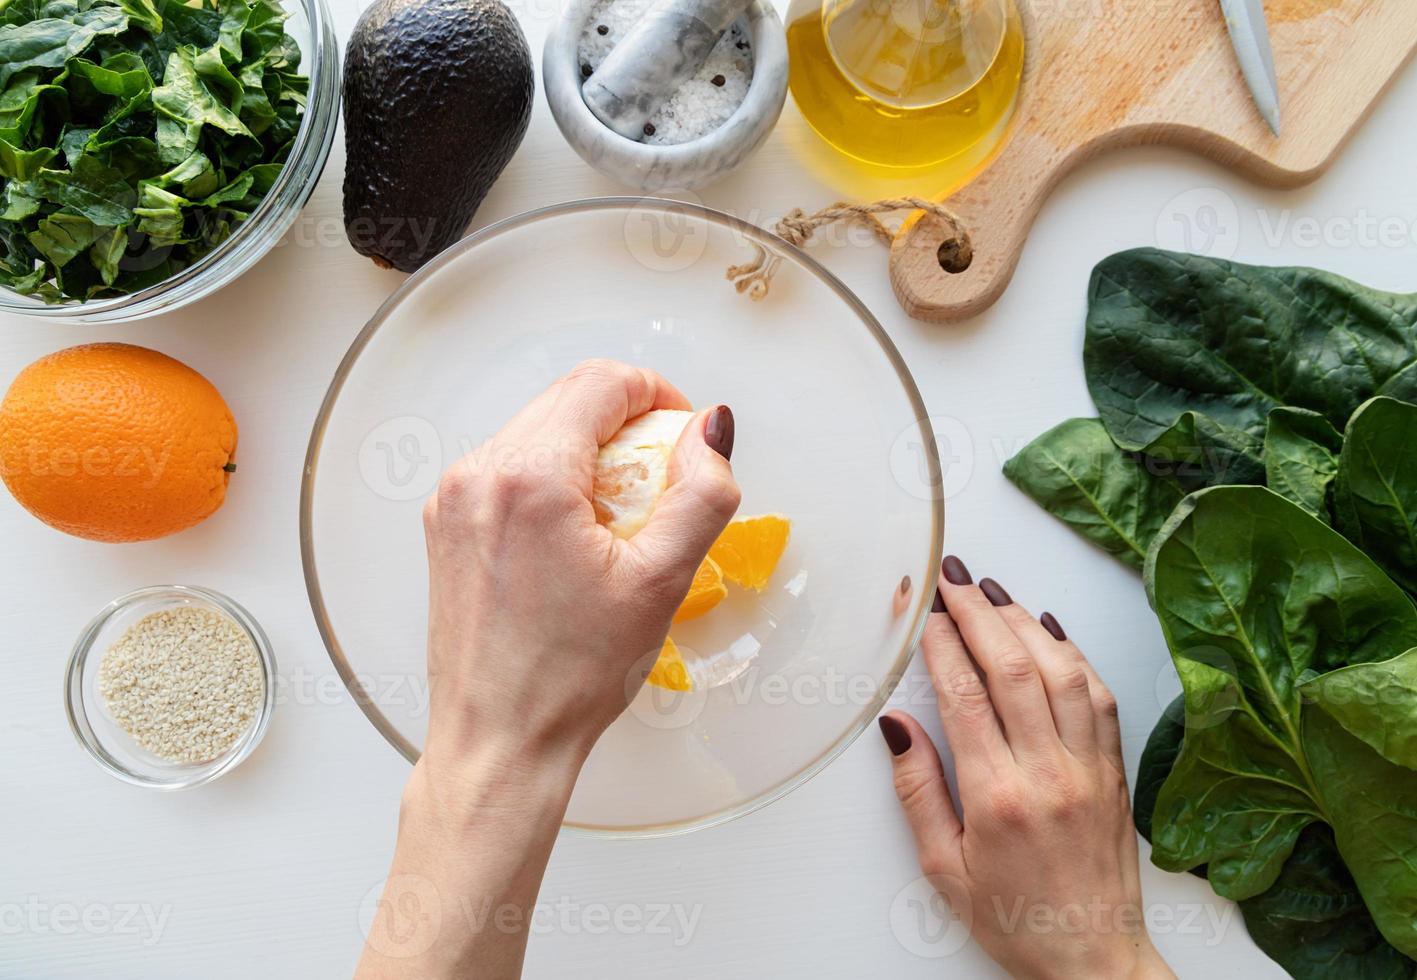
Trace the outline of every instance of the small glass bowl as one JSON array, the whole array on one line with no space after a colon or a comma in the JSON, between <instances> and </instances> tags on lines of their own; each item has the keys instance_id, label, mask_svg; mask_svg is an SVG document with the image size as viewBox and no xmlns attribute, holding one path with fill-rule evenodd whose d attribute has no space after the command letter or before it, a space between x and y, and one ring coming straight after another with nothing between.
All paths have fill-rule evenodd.
<instances>
[{"instance_id":1,"label":"small glass bowl","mask_svg":"<svg viewBox=\"0 0 1417 980\"><path fill-rule=\"evenodd\" d=\"M310 79L306 109L284 167L254 212L232 230L232 234L195 263L154 286L123 296L55 303L0 288L0 312L75 322L116 322L136 320L198 301L236 279L273 248L295 221L321 177L339 121L340 76L339 49L331 15L325 0L287 0L286 31L301 45L302 70Z\"/></svg>"},{"instance_id":2,"label":"small glass bowl","mask_svg":"<svg viewBox=\"0 0 1417 980\"><path fill-rule=\"evenodd\" d=\"M160 790L184 789L208 783L236 767L251 754L266 732L275 702L276 664L269 640L251 614L233 600L214 591L200 587L173 585L142 588L111 601L87 626L74 647L68 665L65 688L66 713L74 736L102 768L125 782ZM186 606L207 609L236 623L249 636L258 651L265 691L264 697L246 731L223 754L200 764L166 761L145 750L110 717L96 684L102 657L130 626L149 614Z\"/></svg>"}]
</instances>

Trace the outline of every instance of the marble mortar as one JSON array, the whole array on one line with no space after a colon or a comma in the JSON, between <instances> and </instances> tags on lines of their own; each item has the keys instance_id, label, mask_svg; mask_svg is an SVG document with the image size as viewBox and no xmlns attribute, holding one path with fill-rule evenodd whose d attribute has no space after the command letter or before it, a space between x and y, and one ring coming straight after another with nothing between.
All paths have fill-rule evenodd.
<instances>
[{"instance_id":1,"label":"marble mortar","mask_svg":"<svg viewBox=\"0 0 1417 980\"><path fill-rule=\"evenodd\" d=\"M753 0L745 16L753 57L753 75L743 102L723 125L703 137L680 144L650 145L620 136L597 119L583 100L578 44L594 0L573 0L548 36L543 51L543 83L551 111L564 137L583 159L605 175L641 191L700 188L721 179L737 168L768 137L784 106L788 82L788 58L781 19L766 0Z\"/></svg>"}]
</instances>

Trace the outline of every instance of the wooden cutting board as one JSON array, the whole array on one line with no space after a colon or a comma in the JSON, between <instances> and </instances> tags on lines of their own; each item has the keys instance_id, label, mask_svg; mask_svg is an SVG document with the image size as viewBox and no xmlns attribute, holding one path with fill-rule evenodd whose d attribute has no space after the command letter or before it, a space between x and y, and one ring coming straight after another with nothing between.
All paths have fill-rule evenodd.
<instances>
[{"instance_id":1,"label":"wooden cutting board","mask_svg":"<svg viewBox=\"0 0 1417 980\"><path fill-rule=\"evenodd\" d=\"M894 292L909 315L926 320L955 320L986 310L1002 293L1013 275L1028 231L1051 189L1074 168L1104 151L1140 144L1168 144L1192 149L1266 185L1296 186L1319 177L1417 48L1417 0L1266 0L1281 97L1283 133L1276 139L1256 111L1236 60L1217 0L1021 0L1028 45L1020 102L1003 148L979 177L943 201L968 227L975 251L967 270L952 275L941 269L937 255L945 231L936 218L921 216L896 237L890 258ZM1392 160L1394 167L1412 168L1412 160Z\"/></svg>"}]
</instances>

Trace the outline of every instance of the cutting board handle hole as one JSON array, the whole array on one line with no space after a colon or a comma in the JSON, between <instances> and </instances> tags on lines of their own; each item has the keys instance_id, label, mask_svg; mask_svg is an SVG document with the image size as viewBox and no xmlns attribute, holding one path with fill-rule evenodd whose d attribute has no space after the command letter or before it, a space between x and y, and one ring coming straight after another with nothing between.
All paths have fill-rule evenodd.
<instances>
[{"instance_id":1,"label":"cutting board handle hole","mask_svg":"<svg viewBox=\"0 0 1417 980\"><path fill-rule=\"evenodd\" d=\"M965 272L972 265L973 251L967 237L962 240L958 238L951 237L942 241L936 252L937 262L942 270L950 274L957 274Z\"/></svg>"}]
</instances>

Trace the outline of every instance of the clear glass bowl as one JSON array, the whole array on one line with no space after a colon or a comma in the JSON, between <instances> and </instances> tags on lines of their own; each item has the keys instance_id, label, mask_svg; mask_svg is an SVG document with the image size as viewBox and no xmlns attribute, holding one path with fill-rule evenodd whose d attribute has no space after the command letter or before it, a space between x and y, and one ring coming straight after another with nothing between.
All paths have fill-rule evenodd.
<instances>
[{"instance_id":1,"label":"clear glass bowl","mask_svg":"<svg viewBox=\"0 0 1417 980\"><path fill-rule=\"evenodd\" d=\"M69 660L65 688L66 714L75 737L101 768L125 782L160 790L179 790L207 783L230 771L250 756L266 732L276 700L276 664L269 640L255 619L239 604L215 591L198 587L174 585L143 588L113 600L89 623L76 644ZM266 695L246 731L221 755L200 764L167 761L145 750L111 718L96 684L102 657L130 626L149 614L190 605L211 611L237 624L251 639L259 654Z\"/></svg>"},{"instance_id":2,"label":"clear glass bowl","mask_svg":"<svg viewBox=\"0 0 1417 980\"><path fill-rule=\"evenodd\" d=\"M0 312L80 322L113 322L133 320L180 307L205 297L238 278L275 245L295 221L323 172L338 122L340 89L339 48L326 0L287 0L287 32L300 44L303 72L311 78L306 109L287 161L273 185L251 216L235 228L231 236L194 264L155 286L125 296L53 304L0 287Z\"/></svg>"},{"instance_id":3,"label":"clear glass bowl","mask_svg":"<svg viewBox=\"0 0 1417 980\"><path fill-rule=\"evenodd\" d=\"M878 713L905 668L932 600L944 533L939 464L924 405L905 365L876 319L850 291L807 255L754 225L703 207L650 199L610 198L561 204L510 218L466 238L410 278L365 325L338 369L311 434L301 502L301 550L313 611L335 667L376 728L411 761L417 758L427 729L426 628L427 576L420 508L444 468L487 438L538 391L586 357L609 357L654 367L700 405L724 402L736 413L734 469L743 492L742 515L780 511L792 519L792 539L771 583L761 596L737 588L709 615L671 629L697 684L687 695L629 685L634 701L594 750L570 804L566 825L585 832L648 836L682 832L732 819L785 794L836 758ZM757 303L735 292L724 269L750 259L756 243L780 263L769 294Z\"/></svg>"}]
</instances>

